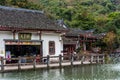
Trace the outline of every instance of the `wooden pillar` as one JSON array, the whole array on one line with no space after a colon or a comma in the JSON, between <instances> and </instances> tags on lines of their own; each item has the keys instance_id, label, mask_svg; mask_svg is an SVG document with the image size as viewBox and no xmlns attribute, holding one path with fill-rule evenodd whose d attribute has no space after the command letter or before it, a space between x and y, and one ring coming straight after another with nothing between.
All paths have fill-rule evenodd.
<instances>
[{"instance_id":1,"label":"wooden pillar","mask_svg":"<svg viewBox=\"0 0 120 80\"><path fill-rule=\"evenodd\" d=\"M41 40L41 31L38 32L39 36L39 40Z\"/></svg>"},{"instance_id":2,"label":"wooden pillar","mask_svg":"<svg viewBox=\"0 0 120 80\"><path fill-rule=\"evenodd\" d=\"M103 55L103 63L105 63L105 55Z\"/></svg>"},{"instance_id":3,"label":"wooden pillar","mask_svg":"<svg viewBox=\"0 0 120 80\"><path fill-rule=\"evenodd\" d=\"M42 40L40 47L40 61L42 56L43 58L43 42Z\"/></svg>"},{"instance_id":4,"label":"wooden pillar","mask_svg":"<svg viewBox=\"0 0 120 80\"><path fill-rule=\"evenodd\" d=\"M83 42L83 50L86 51L86 44L87 43Z\"/></svg>"},{"instance_id":5,"label":"wooden pillar","mask_svg":"<svg viewBox=\"0 0 120 80\"><path fill-rule=\"evenodd\" d=\"M36 56L34 56L33 59L33 68L35 71L36 67Z\"/></svg>"},{"instance_id":6,"label":"wooden pillar","mask_svg":"<svg viewBox=\"0 0 120 80\"><path fill-rule=\"evenodd\" d=\"M71 66L73 66L74 56L75 55L71 54Z\"/></svg>"},{"instance_id":7,"label":"wooden pillar","mask_svg":"<svg viewBox=\"0 0 120 80\"><path fill-rule=\"evenodd\" d=\"M86 56L82 55L81 62L82 65L83 63L85 57Z\"/></svg>"},{"instance_id":8,"label":"wooden pillar","mask_svg":"<svg viewBox=\"0 0 120 80\"><path fill-rule=\"evenodd\" d=\"M1 57L1 72L4 72L4 59L5 58Z\"/></svg>"},{"instance_id":9,"label":"wooden pillar","mask_svg":"<svg viewBox=\"0 0 120 80\"><path fill-rule=\"evenodd\" d=\"M98 63L98 55L94 56L96 57L96 63Z\"/></svg>"},{"instance_id":10,"label":"wooden pillar","mask_svg":"<svg viewBox=\"0 0 120 80\"><path fill-rule=\"evenodd\" d=\"M59 58L59 65L61 69L62 66L62 55L60 53Z\"/></svg>"},{"instance_id":11,"label":"wooden pillar","mask_svg":"<svg viewBox=\"0 0 120 80\"><path fill-rule=\"evenodd\" d=\"M50 62L49 59L50 61L50 56L48 54L47 56L47 68L49 69Z\"/></svg>"},{"instance_id":12,"label":"wooden pillar","mask_svg":"<svg viewBox=\"0 0 120 80\"><path fill-rule=\"evenodd\" d=\"M18 69L20 72L21 68L21 57L19 55L18 60Z\"/></svg>"},{"instance_id":13,"label":"wooden pillar","mask_svg":"<svg viewBox=\"0 0 120 80\"><path fill-rule=\"evenodd\" d=\"M99 63L99 55L97 55L97 63Z\"/></svg>"},{"instance_id":14,"label":"wooden pillar","mask_svg":"<svg viewBox=\"0 0 120 80\"><path fill-rule=\"evenodd\" d=\"M90 55L90 62L92 65L93 61L93 55Z\"/></svg>"},{"instance_id":15,"label":"wooden pillar","mask_svg":"<svg viewBox=\"0 0 120 80\"><path fill-rule=\"evenodd\" d=\"M43 42L41 42L40 49L40 54L39 52L41 58L42 55L43 57ZM38 31L39 39L40 41L41 39L41 31Z\"/></svg>"},{"instance_id":16,"label":"wooden pillar","mask_svg":"<svg viewBox=\"0 0 120 80\"><path fill-rule=\"evenodd\" d=\"M83 50L86 51L86 33L83 37Z\"/></svg>"},{"instance_id":17,"label":"wooden pillar","mask_svg":"<svg viewBox=\"0 0 120 80\"><path fill-rule=\"evenodd\" d=\"M15 33L16 35L16 31L14 30L12 30L13 36L14 41L16 39L15 35L16 37Z\"/></svg>"}]
</instances>

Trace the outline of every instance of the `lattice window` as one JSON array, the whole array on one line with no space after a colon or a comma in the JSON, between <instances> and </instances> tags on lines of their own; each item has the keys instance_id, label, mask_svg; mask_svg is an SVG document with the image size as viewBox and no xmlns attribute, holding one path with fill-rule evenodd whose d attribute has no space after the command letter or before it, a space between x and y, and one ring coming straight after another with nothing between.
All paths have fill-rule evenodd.
<instances>
[{"instance_id":1,"label":"lattice window","mask_svg":"<svg viewBox=\"0 0 120 80\"><path fill-rule=\"evenodd\" d=\"M50 55L54 55L55 53L55 42L53 41L49 41L49 53Z\"/></svg>"}]
</instances>

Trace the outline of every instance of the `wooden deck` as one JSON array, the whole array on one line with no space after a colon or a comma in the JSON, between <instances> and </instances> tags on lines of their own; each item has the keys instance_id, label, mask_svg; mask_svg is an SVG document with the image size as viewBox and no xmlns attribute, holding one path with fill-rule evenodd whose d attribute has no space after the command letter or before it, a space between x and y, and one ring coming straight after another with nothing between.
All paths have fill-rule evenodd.
<instances>
[{"instance_id":1,"label":"wooden deck","mask_svg":"<svg viewBox=\"0 0 120 80\"><path fill-rule=\"evenodd\" d=\"M13 65L15 66L9 65L5 66L4 67L4 72L5 72L11 71L18 70L18 66L16 65L17 66ZM31 64L27 65L29 64L23 65L25 64L21 65L21 70L34 69L33 65L29 65ZM44 68L47 69L47 65L45 64L38 64L34 67L36 67L36 69L40 69ZM59 68L59 66L60 68L59 63L53 63L49 65L49 68ZM64 62L66 63L62 63L62 67L69 66L71 66L71 62ZM81 62L80 61L77 61L73 62L74 67L76 65L81 65ZM91 64L91 63L86 61L87 62L83 62L83 64ZM94 64L96 64L96 62L92 63ZM1 68L0 71L1 73Z\"/></svg>"},{"instance_id":2,"label":"wooden deck","mask_svg":"<svg viewBox=\"0 0 120 80\"><path fill-rule=\"evenodd\" d=\"M93 56L89 55L90 58L88 58L88 54L86 57L86 55L82 56L84 55L81 56L83 57L79 56L82 57L75 60L74 60L72 56L70 60L63 60L63 56L58 56L52 57L54 56L51 57L47 56L49 57L45 57L47 58L47 62L45 63L36 63L35 57L33 57L32 61L33 59L32 63L21 63L19 59L21 58L18 58L18 63L6 64L4 64L4 60L7 60L5 59L1 59L0 72L5 72L19 70L17 71L23 70L32 69L36 70L34 69L41 69L45 68L43 69L57 68L61 68L67 66L73 66L80 65L93 64L97 64L104 63L104 55L101 55L97 56L99 55L95 55ZM50 59L52 58L58 58L58 61L56 62L51 62Z\"/></svg>"}]
</instances>

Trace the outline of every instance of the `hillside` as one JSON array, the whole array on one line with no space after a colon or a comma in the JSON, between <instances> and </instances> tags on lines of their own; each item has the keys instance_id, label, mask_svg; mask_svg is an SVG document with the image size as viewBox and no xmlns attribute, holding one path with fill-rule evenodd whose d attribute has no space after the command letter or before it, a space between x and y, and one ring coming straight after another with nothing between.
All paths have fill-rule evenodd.
<instances>
[{"instance_id":1,"label":"hillside","mask_svg":"<svg viewBox=\"0 0 120 80\"><path fill-rule=\"evenodd\" d=\"M39 4L41 2L38 0L29 0L27 1L34 2L35 4Z\"/></svg>"},{"instance_id":2,"label":"hillside","mask_svg":"<svg viewBox=\"0 0 120 80\"><path fill-rule=\"evenodd\" d=\"M75 27L87 30L88 29L95 29L97 33L100 32L105 32L111 30L115 30L120 28L119 18L120 10L120 0L0 0L0 5L2 5L18 7L30 9L44 10L45 14L50 18L55 19L63 19L65 23L68 27ZM108 29L112 27L108 27L111 26L112 26L116 29ZM120 34L120 30L116 32L119 32Z\"/></svg>"},{"instance_id":3,"label":"hillside","mask_svg":"<svg viewBox=\"0 0 120 80\"><path fill-rule=\"evenodd\" d=\"M106 39L105 37L103 41L103 42L107 44L104 44L100 43L100 45L108 46L108 47L112 46L112 48L117 46L118 48L120 45L120 0L0 0L0 5L7 6L17 7L30 9L39 10L43 10L46 15L50 18L54 20L62 19L69 29L69 27L75 28L79 28L85 30L94 29L97 34L102 33L107 33Z\"/></svg>"}]
</instances>

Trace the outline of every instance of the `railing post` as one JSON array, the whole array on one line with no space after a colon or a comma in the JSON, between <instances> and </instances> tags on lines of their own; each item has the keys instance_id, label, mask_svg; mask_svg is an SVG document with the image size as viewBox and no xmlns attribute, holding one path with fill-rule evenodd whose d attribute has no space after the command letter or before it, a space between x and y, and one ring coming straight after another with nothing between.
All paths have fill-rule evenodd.
<instances>
[{"instance_id":1,"label":"railing post","mask_svg":"<svg viewBox=\"0 0 120 80\"><path fill-rule=\"evenodd\" d=\"M47 56L47 68L49 69L50 62L49 59L50 61L50 56L48 54Z\"/></svg>"},{"instance_id":2,"label":"railing post","mask_svg":"<svg viewBox=\"0 0 120 80\"><path fill-rule=\"evenodd\" d=\"M86 56L82 55L81 62L82 65L83 63L85 57Z\"/></svg>"},{"instance_id":3,"label":"railing post","mask_svg":"<svg viewBox=\"0 0 120 80\"><path fill-rule=\"evenodd\" d=\"M99 63L99 55L97 53L96 58L96 63Z\"/></svg>"},{"instance_id":4,"label":"railing post","mask_svg":"<svg viewBox=\"0 0 120 80\"><path fill-rule=\"evenodd\" d=\"M5 58L1 57L1 72L4 72L4 59Z\"/></svg>"},{"instance_id":5,"label":"railing post","mask_svg":"<svg viewBox=\"0 0 120 80\"><path fill-rule=\"evenodd\" d=\"M36 67L36 56L34 56L33 59L33 68L35 71Z\"/></svg>"},{"instance_id":6,"label":"railing post","mask_svg":"<svg viewBox=\"0 0 120 80\"><path fill-rule=\"evenodd\" d=\"M93 61L93 55L90 55L90 62L92 65Z\"/></svg>"},{"instance_id":7,"label":"railing post","mask_svg":"<svg viewBox=\"0 0 120 80\"><path fill-rule=\"evenodd\" d=\"M103 63L105 63L105 55L103 53Z\"/></svg>"},{"instance_id":8,"label":"railing post","mask_svg":"<svg viewBox=\"0 0 120 80\"><path fill-rule=\"evenodd\" d=\"M61 69L62 66L62 55L60 53L59 58L59 65Z\"/></svg>"},{"instance_id":9,"label":"railing post","mask_svg":"<svg viewBox=\"0 0 120 80\"><path fill-rule=\"evenodd\" d=\"M20 72L21 68L21 57L19 55L18 60L18 69Z\"/></svg>"},{"instance_id":10,"label":"railing post","mask_svg":"<svg viewBox=\"0 0 120 80\"><path fill-rule=\"evenodd\" d=\"M73 66L74 56L75 55L71 54L71 66Z\"/></svg>"},{"instance_id":11,"label":"railing post","mask_svg":"<svg viewBox=\"0 0 120 80\"><path fill-rule=\"evenodd\" d=\"M97 63L99 63L99 55L97 55Z\"/></svg>"}]
</instances>

